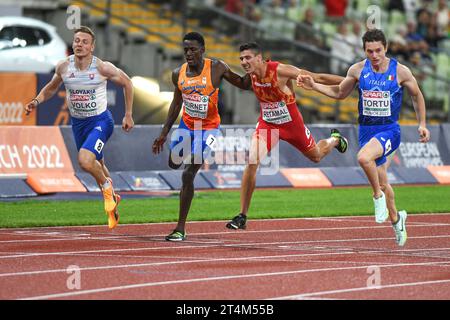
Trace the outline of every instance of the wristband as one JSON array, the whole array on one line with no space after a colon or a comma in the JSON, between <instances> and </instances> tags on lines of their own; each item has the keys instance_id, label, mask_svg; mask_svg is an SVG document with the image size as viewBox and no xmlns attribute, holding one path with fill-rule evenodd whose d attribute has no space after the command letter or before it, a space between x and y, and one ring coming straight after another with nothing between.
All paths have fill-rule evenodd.
<instances>
[{"instance_id":1,"label":"wristband","mask_svg":"<svg viewBox=\"0 0 450 320\"><path fill-rule=\"evenodd\" d=\"M38 99L37 98L33 98L32 101L36 101L38 106L40 103Z\"/></svg>"}]
</instances>

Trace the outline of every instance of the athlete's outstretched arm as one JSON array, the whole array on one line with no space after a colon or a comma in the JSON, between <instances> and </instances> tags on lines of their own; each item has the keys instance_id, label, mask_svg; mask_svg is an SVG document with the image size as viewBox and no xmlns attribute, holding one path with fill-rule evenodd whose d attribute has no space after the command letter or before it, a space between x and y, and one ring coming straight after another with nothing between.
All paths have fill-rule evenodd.
<instances>
[{"instance_id":1,"label":"athlete's outstretched arm","mask_svg":"<svg viewBox=\"0 0 450 320\"><path fill-rule=\"evenodd\" d=\"M245 76L240 76L240 75L232 71L230 67L224 62L218 59L219 67L222 71L223 69L223 76L228 82L237 87L244 90L251 90L252 88L250 76L247 74L243 75Z\"/></svg>"},{"instance_id":2,"label":"athlete's outstretched arm","mask_svg":"<svg viewBox=\"0 0 450 320\"><path fill-rule=\"evenodd\" d=\"M131 130L134 126L134 122L132 117L133 95L133 85L130 79L127 74L113 64L109 62L99 61L97 66L100 74L106 77L107 79L124 88L125 106L125 115L122 122L122 128L127 132Z\"/></svg>"},{"instance_id":3,"label":"athlete's outstretched arm","mask_svg":"<svg viewBox=\"0 0 450 320\"><path fill-rule=\"evenodd\" d=\"M318 83L329 85L333 85L340 84L344 78L340 76L331 74L321 74L315 73L302 69L300 69L294 66L285 64L279 64L277 71L279 77L285 77L290 79L295 80L300 76L304 76L306 75L311 76L314 81Z\"/></svg>"},{"instance_id":4,"label":"athlete's outstretched arm","mask_svg":"<svg viewBox=\"0 0 450 320\"><path fill-rule=\"evenodd\" d=\"M169 132L177 118L181 110L182 104L182 96L181 92L178 87L179 68L172 72L172 81L175 87L174 96L169 108L168 115L165 123L162 129L159 138L155 139L152 148L153 154L159 154L163 149L163 145L167 138Z\"/></svg>"},{"instance_id":5,"label":"athlete's outstretched arm","mask_svg":"<svg viewBox=\"0 0 450 320\"><path fill-rule=\"evenodd\" d=\"M408 90L409 95L411 96L412 102L416 115L419 125L418 129L420 138L419 139L420 142L428 142L430 138L430 133L426 126L426 110L425 101L422 93L415 78L412 74L409 68L403 65L399 65L397 69L400 81L400 85L404 87Z\"/></svg>"},{"instance_id":6,"label":"athlete's outstretched arm","mask_svg":"<svg viewBox=\"0 0 450 320\"><path fill-rule=\"evenodd\" d=\"M55 69L55 72L51 80L40 92L33 100L26 104L24 108L26 115L30 114L34 108L35 108L40 104L49 99L56 93L60 86L63 81L61 75L61 73L63 66L67 61L63 60L58 63Z\"/></svg>"},{"instance_id":7,"label":"athlete's outstretched arm","mask_svg":"<svg viewBox=\"0 0 450 320\"><path fill-rule=\"evenodd\" d=\"M347 75L342 82L338 85L329 86L321 84L315 82L312 76L308 75L299 75L297 78L297 85L305 89L310 90L314 90L335 99L344 99L351 93L355 86L358 80L359 75L357 65L352 65L348 71Z\"/></svg>"},{"instance_id":8,"label":"athlete's outstretched arm","mask_svg":"<svg viewBox=\"0 0 450 320\"><path fill-rule=\"evenodd\" d=\"M322 73L315 73L302 69L301 70L300 74L303 75L310 75L316 83L318 83L328 85L337 85L341 83L344 79L344 77L338 75Z\"/></svg>"}]
</instances>

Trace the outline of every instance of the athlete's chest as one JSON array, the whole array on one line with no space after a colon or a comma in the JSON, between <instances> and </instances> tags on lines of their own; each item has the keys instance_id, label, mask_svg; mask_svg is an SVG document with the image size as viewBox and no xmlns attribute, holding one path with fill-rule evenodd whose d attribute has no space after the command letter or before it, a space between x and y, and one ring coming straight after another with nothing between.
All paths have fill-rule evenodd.
<instances>
[{"instance_id":1,"label":"athlete's chest","mask_svg":"<svg viewBox=\"0 0 450 320\"><path fill-rule=\"evenodd\" d=\"M398 78L396 72L388 72L381 74L370 72L363 72L359 80L359 86L361 90L382 91L386 91L393 92L397 91L399 87L398 82Z\"/></svg>"},{"instance_id":2,"label":"athlete's chest","mask_svg":"<svg viewBox=\"0 0 450 320\"><path fill-rule=\"evenodd\" d=\"M216 66L213 62L209 60L205 60L205 62L200 69L190 69L186 63L181 69L178 79L178 86L181 91L202 90L213 90L219 87L222 76L215 67Z\"/></svg>"},{"instance_id":3,"label":"athlete's chest","mask_svg":"<svg viewBox=\"0 0 450 320\"><path fill-rule=\"evenodd\" d=\"M96 68L91 68L87 70L79 70L73 66L68 66L67 70L63 73L62 77L65 85L77 85L96 86L104 82L105 78L99 74Z\"/></svg>"},{"instance_id":4,"label":"athlete's chest","mask_svg":"<svg viewBox=\"0 0 450 320\"><path fill-rule=\"evenodd\" d=\"M196 91L201 91L207 88L210 82L206 75L199 75L194 77L190 77L187 75L183 76L180 76L179 84L180 90L183 92Z\"/></svg>"}]
</instances>

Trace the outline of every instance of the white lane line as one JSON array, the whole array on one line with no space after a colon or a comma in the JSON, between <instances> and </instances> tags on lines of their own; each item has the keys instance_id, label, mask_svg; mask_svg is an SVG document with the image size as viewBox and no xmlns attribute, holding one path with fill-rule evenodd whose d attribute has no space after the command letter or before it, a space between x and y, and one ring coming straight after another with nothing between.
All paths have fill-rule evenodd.
<instances>
[{"instance_id":1,"label":"white lane line","mask_svg":"<svg viewBox=\"0 0 450 320\"><path fill-rule=\"evenodd\" d=\"M315 217L309 217L287 218L256 219L252 220L250 216L249 220L256 222L286 221L305 220L327 220L338 221L351 219L355 219L355 221L359 222L368 218L373 218L373 215L362 215L360 216L343 216ZM105 228L105 225L88 225L86 226L59 226L43 227L21 228L13 228L16 230L26 230L57 229L66 228L70 229L77 228ZM121 224L121 226L141 226L164 225L175 225L177 222L156 222L152 223L128 224ZM408 217L414 216L418 216L422 217L429 216L449 216L450 213L411 213ZM215 220L213 221L189 221L190 224L195 224L222 223L230 221L228 220ZM2 231L10 231L12 228L0 228L0 235Z\"/></svg>"},{"instance_id":2,"label":"white lane line","mask_svg":"<svg viewBox=\"0 0 450 320\"><path fill-rule=\"evenodd\" d=\"M338 250L326 252L322 251L317 253L308 253L280 255L260 256L252 256L236 258L228 257L222 258L200 259L197 257L188 258L182 257L189 260L168 261L147 263L111 265L90 267L81 267L79 271L100 270L141 267L145 267L165 265L174 265L186 263L199 263L224 261L264 260L286 258L296 258L320 256L347 255L356 254L378 254L393 253L388 251L366 250L368 251L355 251L351 248L337 248ZM47 270L39 270L19 272L0 273L0 278L5 277L10 277L28 275L35 275L51 273L66 272L66 269L51 269ZM433 251L441 251L450 250L450 248L426 248L422 249L407 249L395 253L400 257L402 252L407 253L411 251L418 254L417 256L423 258L430 258L430 256L420 256L420 251L428 252ZM161 258L165 259L169 258L174 259L174 258L179 259L179 257L163 256L153 256L152 254L151 258ZM444 261L435 261L429 263L437 264L441 263L445 264L450 262ZM321 263L325 261L314 260L308 262L315 263ZM345 263L366 263L368 262L352 261L351 261ZM373 262L372 264L379 265L388 264L390 263L377 263ZM445 257L435 256L434 258L446 259ZM304 250L313 251L316 249L310 248ZM329 248L326 250L332 250L335 248ZM331 261L341 263L343 261ZM99 257L104 257L103 255L99 255ZM144 256L140 258L149 258Z\"/></svg>"},{"instance_id":3,"label":"white lane line","mask_svg":"<svg viewBox=\"0 0 450 320\"><path fill-rule=\"evenodd\" d=\"M293 295L268 299L266 300L300 300L305 298L309 298L317 296L337 294L352 292L366 291L386 289L391 288L404 287L426 285L432 285L444 283L450 283L450 279L446 279L444 280L424 281L420 282L416 282L404 283L385 285L381 285L377 287L372 287L368 286L364 287L343 289L335 290L324 291L309 293Z\"/></svg>"},{"instance_id":4,"label":"white lane line","mask_svg":"<svg viewBox=\"0 0 450 320\"><path fill-rule=\"evenodd\" d=\"M56 241L54 242L63 241L71 241L86 240L90 240L90 238L82 237L78 238L74 237L76 238L65 238L45 239L37 239L29 240L31 239L25 240L10 240L0 241L0 243L5 244L12 243L17 244L35 242L50 242Z\"/></svg>"},{"instance_id":5,"label":"white lane line","mask_svg":"<svg viewBox=\"0 0 450 320\"><path fill-rule=\"evenodd\" d=\"M155 282L150 282L126 285L93 289L59 293L37 296L26 297L18 300L35 300L59 298L69 297L81 295L115 291L141 288L159 286L180 284L215 281L263 277L282 276L297 274L318 272L335 271L362 269L366 269L373 264L365 266L343 267L298 270L277 272L265 273L258 273L242 275L234 275L213 277L197 278L179 280ZM392 268L410 266L427 266L437 264L428 262L430 263L407 263L384 265L378 266L381 268Z\"/></svg>"},{"instance_id":6,"label":"white lane line","mask_svg":"<svg viewBox=\"0 0 450 320\"><path fill-rule=\"evenodd\" d=\"M202 263L226 261L235 261L258 260L267 260L277 258L291 258L310 256L332 255L353 254L356 252L332 252L328 253L304 254L281 255L263 256L244 257L238 258L216 258L206 259L186 260L170 261L158 262L135 264L116 265L112 265L93 267L82 267L78 270L83 271L98 270L127 268L146 267L158 266L167 265L174 265L192 263ZM4 273L0 274L0 278L5 277L13 277L17 276L42 274L53 273L66 272L66 269L54 269L50 270L42 270L19 272L8 273Z\"/></svg>"},{"instance_id":7,"label":"white lane line","mask_svg":"<svg viewBox=\"0 0 450 320\"><path fill-rule=\"evenodd\" d=\"M174 246L152 247L132 248L110 249L79 251L51 252L29 253L23 253L12 255L0 256L0 259L7 259L31 257L50 256L74 255L94 253L116 252L143 251L151 250L192 249L216 248L231 247L240 247L242 248L258 246L295 244L297 245L315 243L335 243L350 242L375 241L393 240L391 236L387 238L372 238L348 239L314 240L296 241L274 242L261 243L257 242L243 243L234 243L230 244L222 243L212 243L204 245L205 242L183 241L186 243L201 243L198 245L186 245ZM436 236L423 236L409 237L408 240L419 239L431 239L450 238L450 235L440 235ZM289 250L297 250L303 248L297 248L286 248ZM396 253L401 252L400 249L391 252ZM281 249L279 248L265 248L268 249Z\"/></svg>"},{"instance_id":8,"label":"white lane line","mask_svg":"<svg viewBox=\"0 0 450 320\"><path fill-rule=\"evenodd\" d=\"M104 237L98 236L93 236L90 234L74 235L66 234L68 235L59 234L57 237L44 239L30 239L8 240L0 240L0 243L13 243L18 244L24 242L39 242L62 241L89 240L111 240L124 241L128 239L133 240L133 242L146 242L146 238L161 237L161 241L166 234L142 235L105 235ZM265 234L269 233L302 232L313 232L336 231L348 230L371 229L382 229L386 228L391 229L393 226L387 225L385 226L372 226L350 227L311 228L281 229L257 230L246 230L244 234L258 234L260 233ZM229 231L223 231L219 232L206 232L190 233L189 236L220 235L236 235L237 233ZM437 223L433 224L426 224L418 223L413 225L409 225L409 227L433 227L450 226L450 224ZM22 235L45 237L49 235L45 233L40 234L36 233L31 234L19 234ZM10 235L17 235L14 233L10 233Z\"/></svg>"}]
</instances>

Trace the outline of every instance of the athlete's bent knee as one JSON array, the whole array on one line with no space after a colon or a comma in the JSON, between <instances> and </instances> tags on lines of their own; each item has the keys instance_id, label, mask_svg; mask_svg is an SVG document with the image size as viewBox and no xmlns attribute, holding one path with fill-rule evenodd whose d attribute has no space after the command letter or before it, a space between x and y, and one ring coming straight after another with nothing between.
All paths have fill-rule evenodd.
<instances>
[{"instance_id":1,"label":"athlete's bent knee","mask_svg":"<svg viewBox=\"0 0 450 320\"><path fill-rule=\"evenodd\" d=\"M357 159L358 162L361 167L365 167L366 166L370 163L370 159L364 155L362 154L358 154Z\"/></svg>"}]
</instances>

